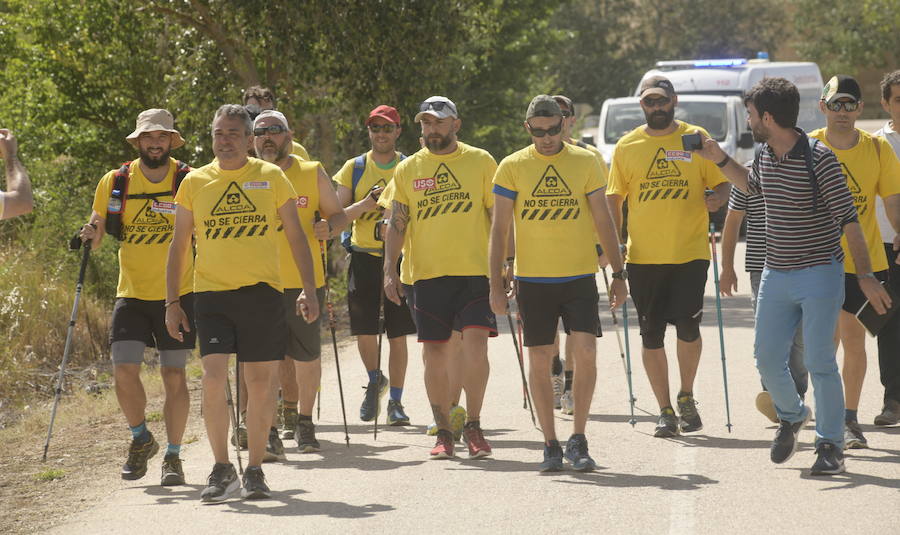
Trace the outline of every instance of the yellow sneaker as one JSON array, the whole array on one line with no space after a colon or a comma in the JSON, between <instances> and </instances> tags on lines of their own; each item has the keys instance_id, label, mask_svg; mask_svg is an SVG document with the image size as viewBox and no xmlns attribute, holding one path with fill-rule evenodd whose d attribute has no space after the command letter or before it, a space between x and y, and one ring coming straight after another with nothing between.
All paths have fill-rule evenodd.
<instances>
[{"instance_id":1,"label":"yellow sneaker","mask_svg":"<svg viewBox=\"0 0 900 535\"><path fill-rule=\"evenodd\" d=\"M462 436L463 431L466 421L467 413L464 407L455 404L450 411L450 424L453 435L455 441L459 441Z\"/></svg>"},{"instance_id":2,"label":"yellow sneaker","mask_svg":"<svg viewBox=\"0 0 900 535\"><path fill-rule=\"evenodd\" d=\"M773 423L780 423L770 394L766 391L762 391L757 396L755 402L756 407L760 413L761 413Z\"/></svg>"}]
</instances>

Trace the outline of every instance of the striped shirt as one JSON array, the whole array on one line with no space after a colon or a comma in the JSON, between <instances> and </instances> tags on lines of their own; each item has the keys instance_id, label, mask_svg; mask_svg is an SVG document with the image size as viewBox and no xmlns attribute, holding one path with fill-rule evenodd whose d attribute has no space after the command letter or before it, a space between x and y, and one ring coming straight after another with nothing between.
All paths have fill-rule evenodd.
<instances>
[{"instance_id":1,"label":"striped shirt","mask_svg":"<svg viewBox=\"0 0 900 535\"><path fill-rule=\"evenodd\" d=\"M844 257L840 242L844 226L857 220L857 214L846 180L836 156L824 143L816 143L812 159L818 185L818 193L815 212L813 208L813 190L807 169L805 155L809 148L807 135L798 129L800 136L794 147L779 161L770 147L765 144L748 177L749 194L763 194L765 206L766 267L774 269L796 269L842 261Z\"/></svg>"},{"instance_id":2,"label":"striped shirt","mask_svg":"<svg viewBox=\"0 0 900 535\"><path fill-rule=\"evenodd\" d=\"M765 203L762 195L748 195L734 186L731 190L728 206L730 210L741 211L745 212L747 224L745 262L745 270L749 272L754 271L762 271L764 267L766 256L765 227Z\"/></svg>"}]
</instances>

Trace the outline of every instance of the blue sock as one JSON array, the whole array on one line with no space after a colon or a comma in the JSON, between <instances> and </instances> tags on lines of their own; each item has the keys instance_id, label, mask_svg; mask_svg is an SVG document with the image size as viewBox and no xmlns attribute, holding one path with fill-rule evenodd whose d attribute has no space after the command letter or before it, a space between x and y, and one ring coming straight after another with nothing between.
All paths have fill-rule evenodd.
<instances>
[{"instance_id":1,"label":"blue sock","mask_svg":"<svg viewBox=\"0 0 900 535\"><path fill-rule=\"evenodd\" d=\"M856 422L857 420L857 410L855 410L845 409L845 421L852 422Z\"/></svg>"},{"instance_id":2,"label":"blue sock","mask_svg":"<svg viewBox=\"0 0 900 535\"><path fill-rule=\"evenodd\" d=\"M141 442L145 442L149 438L149 434L148 430L146 426L146 421L142 421L138 426L133 427L129 426L132 433L133 439Z\"/></svg>"},{"instance_id":3,"label":"blue sock","mask_svg":"<svg viewBox=\"0 0 900 535\"><path fill-rule=\"evenodd\" d=\"M180 444L173 444L169 443L167 447L166 455L173 455L177 456L180 454L181 446Z\"/></svg>"},{"instance_id":4,"label":"blue sock","mask_svg":"<svg viewBox=\"0 0 900 535\"><path fill-rule=\"evenodd\" d=\"M390 399L396 401L401 401L403 391L403 387L390 387Z\"/></svg>"},{"instance_id":5,"label":"blue sock","mask_svg":"<svg viewBox=\"0 0 900 535\"><path fill-rule=\"evenodd\" d=\"M379 371L381 370L376 369L367 372L370 384L371 383L375 383L378 379Z\"/></svg>"}]
</instances>

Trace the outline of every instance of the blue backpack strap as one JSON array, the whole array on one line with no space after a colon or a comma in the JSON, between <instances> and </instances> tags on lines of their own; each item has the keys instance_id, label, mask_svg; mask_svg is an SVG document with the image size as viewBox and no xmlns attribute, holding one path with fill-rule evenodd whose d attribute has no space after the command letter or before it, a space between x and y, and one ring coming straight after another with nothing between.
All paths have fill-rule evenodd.
<instances>
[{"instance_id":1,"label":"blue backpack strap","mask_svg":"<svg viewBox=\"0 0 900 535\"><path fill-rule=\"evenodd\" d=\"M364 173L366 165L366 154L358 155L354 160L354 164L352 172L351 185L351 197L355 202L356 198L356 189ZM351 235L351 230L347 230L341 232L341 244L348 252L352 252Z\"/></svg>"}]
</instances>

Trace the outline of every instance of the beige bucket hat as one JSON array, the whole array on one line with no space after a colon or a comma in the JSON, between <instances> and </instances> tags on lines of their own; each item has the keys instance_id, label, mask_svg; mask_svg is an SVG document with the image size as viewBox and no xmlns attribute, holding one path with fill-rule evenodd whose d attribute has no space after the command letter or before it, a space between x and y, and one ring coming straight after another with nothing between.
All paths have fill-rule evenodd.
<instances>
[{"instance_id":1,"label":"beige bucket hat","mask_svg":"<svg viewBox=\"0 0 900 535\"><path fill-rule=\"evenodd\" d=\"M171 145L172 150L176 149L184 145L185 142L181 135L174 127L174 119L171 113L164 109L151 109L141 112L138 116L136 122L136 129L125 138L133 147L138 148L137 140L141 133L156 131L165 131L173 134Z\"/></svg>"}]
</instances>

